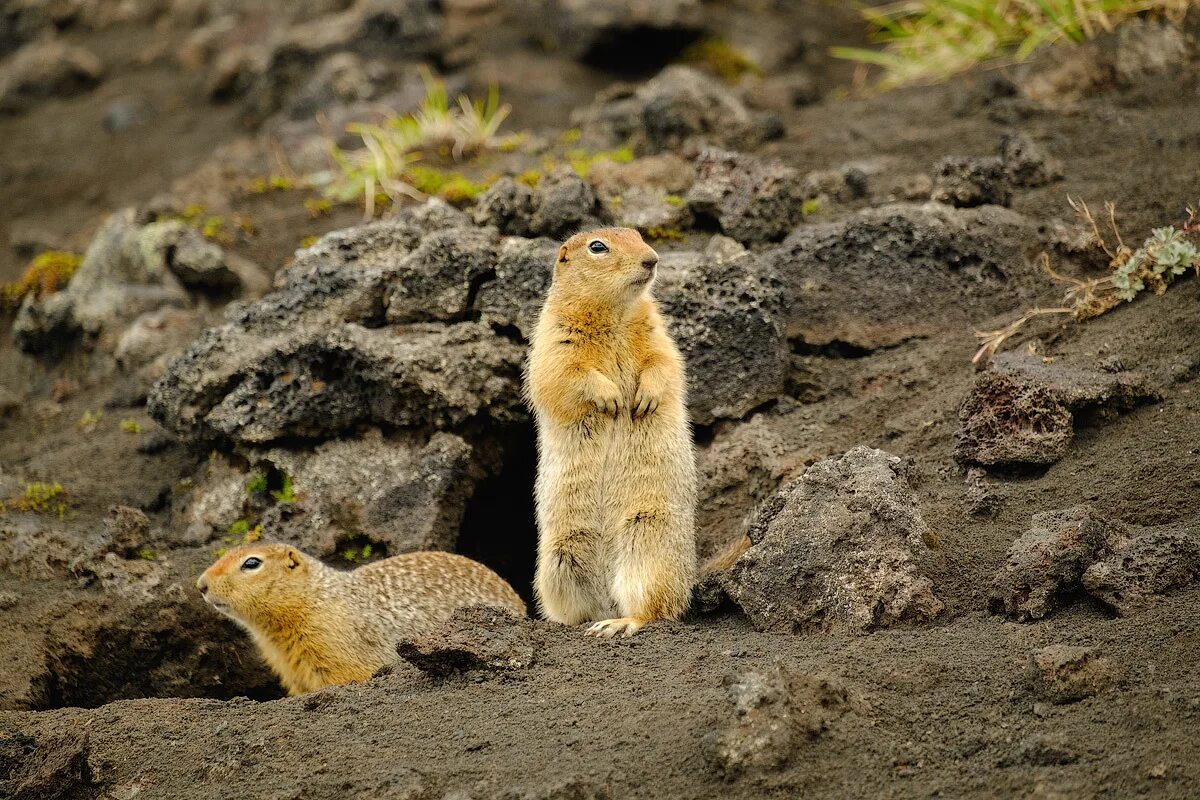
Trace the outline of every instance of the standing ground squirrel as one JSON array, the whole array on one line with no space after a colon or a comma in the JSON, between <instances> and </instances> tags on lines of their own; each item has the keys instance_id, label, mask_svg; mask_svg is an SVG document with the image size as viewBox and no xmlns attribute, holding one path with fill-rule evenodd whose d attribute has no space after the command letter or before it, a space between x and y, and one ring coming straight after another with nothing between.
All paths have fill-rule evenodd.
<instances>
[{"instance_id":1,"label":"standing ground squirrel","mask_svg":"<svg viewBox=\"0 0 1200 800\"><path fill-rule=\"evenodd\" d=\"M423 634L451 616L459 607L487 605L507 608L525 617L525 605L515 591L500 577L481 564L459 555L441 552L415 552L382 559L349 572L337 570L285 544L266 544L236 548L219 558L196 582L207 603L244 627L292 696L329 685L368 679L381 667L396 660L396 645L402 639Z\"/></svg>"},{"instance_id":2,"label":"standing ground squirrel","mask_svg":"<svg viewBox=\"0 0 1200 800\"><path fill-rule=\"evenodd\" d=\"M654 619L677 619L687 608L696 571L694 520L697 487L693 447L686 407L684 366L650 291L659 257L635 230L616 228L575 235L561 247L552 282L531 345L525 388L537 420L539 457L536 493L539 542L535 589L541 612L551 620L572 625L592 621L588 634L607 637L632 634Z\"/></svg>"}]
</instances>

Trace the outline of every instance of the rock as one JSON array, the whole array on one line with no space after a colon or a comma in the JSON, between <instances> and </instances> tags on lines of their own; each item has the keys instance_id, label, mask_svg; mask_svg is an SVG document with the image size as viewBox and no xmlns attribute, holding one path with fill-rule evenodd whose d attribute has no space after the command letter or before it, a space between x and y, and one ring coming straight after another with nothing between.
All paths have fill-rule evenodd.
<instances>
[{"instance_id":1,"label":"rock","mask_svg":"<svg viewBox=\"0 0 1200 800\"><path fill-rule=\"evenodd\" d=\"M27 44L10 57L0 68L0 112L17 112L25 110L33 103L46 97L65 97L91 89L100 81L103 73L103 66L99 58L88 49L55 40L48 40Z\"/></svg>"},{"instance_id":2,"label":"rock","mask_svg":"<svg viewBox=\"0 0 1200 800\"><path fill-rule=\"evenodd\" d=\"M993 517L998 513L1003 497L996 489L994 485L988 482L986 470L975 467L967 470L964 499L964 511L971 516L982 517Z\"/></svg>"},{"instance_id":3,"label":"rock","mask_svg":"<svg viewBox=\"0 0 1200 800\"><path fill-rule=\"evenodd\" d=\"M933 200L959 207L972 207L987 204L1008 206L1011 200L1011 186L1005 163L998 157L970 157L953 156L944 158L933 166L934 177Z\"/></svg>"},{"instance_id":4,"label":"rock","mask_svg":"<svg viewBox=\"0 0 1200 800\"><path fill-rule=\"evenodd\" d=\"M1082 505L1063 510L1035 513L1032 518L1031 528L1019 537L1010 548L1005 562L993 577L991 598L994 609L1020 620L1041 619L1060 605L1064 598L1079 589L1079 582L1089 564L1112 549L1115 544L1127 538L1128 530L1122 523L1099 517L1090 507Z\"/></svg>"},{"instance_id":5,"label":"rock","mask_svg":"<svg viewBox=\"0 0 1200 800\"><path fill-rule=\"evenodd\" d=\"M699 219L712 219L725 234L743 243L758 243L782 239L802 218L803 193L801 175L795 170L778 163L765 161L738 153L710 149L701 153L696 163L697 178L684 200Z\"/></svg>"},{"instance_id":6,"label":"rock","mask_svg":"<svg viewBox=\"0 0 1200 800\"><path fill-rule=\"evenodd\" d=\"M679 234L679 232L692 227L693 219L691 212L678 196L665 196L660 190L644 187L633 187L619 194L602 197L602 204L607 216L617 221L618 225L645 231Z\"/></svg>"},{"instance_id":7,"label":"rock","mask_svg":"<svg viewBox=\"0 0 1200 800\"><path fill-rule=\"evenodd\" d=\"M1027 135L1022 133L1009 133L1002 137L1000 151L1005 170L1012 185L1025 188L1042 186L1062 178L1063 174L1061 162L1051 157Z\"/></svg>"},{"instance_id":8,"label":"rock","mask_svg":"<svg viewBox=\"0 0 1200 800\"><path fill-rule=\"evenodd\" d=\"M690 161L674 153L667 152L638 158L626 162L603 160L595 163L587 177L599 191L609 194L625 194L631 190L652 189L663 195L683 195L695 181L695 171Z\"/></svg>"},{"instance_id":9,"label":"rock","mask_svg":"<svg viewBox=\"0 0 1200 800\"><path fill-rule=\"evenodd\" d=\"M80 332L73 311L73 300L69 295L60 292L40 299L31 294L25 297L13 322L11 333L14 345L25 354L58 357L75 342Z\"/></svg>"},{"instance_id":10,"label":"rock","mask_svg":"<svg viewBox=\"0 0 1200 800\"><path fill-rule=\"evenodd\" d=\"M490 607L470 607L459 609L437 630L413 640L400 642L396 648L399 656L432 677L444 678L454 674L473 670L508 671L529 668L534 662L537 648L531 623L516 616L506 609Z\"/></svg>"},{"instance_id":11,"label":"rock","mask_svg":"<svg viewBox=\"0 0 1200 800\"><path fill-rule=\"evenodd\" d=\"M542 177L536 189L535 209L530 219L530 231L536 235L541 235L562 239L580 230L602 225L600 205L590 184L581 178L570 167L561 167Z\"/></svg>"},{"instance_id":12,"label":"rock","mask_svg":"<svg viewBox=\"0 0 1200 800\"><path fill-rule=\"evenodd\" d=\"M762 253L764 261L790 289L784 303L788 313L787 338L818 347L837 342L869 350L941 331L949 319L960 319L964 325L984 315L1009 311L1024 285L1017 281L1031 276L1021 253L1034 228L1022 216L995 206L961 211L933 203L924 205L896 204L868 209L837 221L801 224L778 246Z\"/></svg>"},{"instance_id":13,"label":"rock","mask_svg":"<svg viewBox=\"0 0 1200 800\"><path fill-rule=\"evenodd\" d=\"M1074 417L1049 389L1039 383L1024 383L1011 376L996 372L983 372L976 377L971 393L959 409L959 428L956 435L955 456L960 462L994 466L1005 466L1017 464L1042 465L1055 463L1066 454L1074 435Z\"/></svg>"},{"instance_id":14,"label":"rock","mask_svg":"<svg viewBox=\"0 0 1200 800\"><path fill-rule=\"evenodd\" d=\"M178 515L185 523L177 538L179 544L186 546L202 545L220 536L226 535L235 522L242 519L247 498L246 485L248 477L242 470L235 468L227 457L213 453L207 460L195 479L190 496L183 500L186 505Z\"/></svg>"},{"instance_id":15,"label":"rock","mask_svg":"<svg viewBox=\"0 0 1200 800\"><path fill-rule=\"evenodd\" d=\"M234 322L205 332L183 355L176 359L148 396L148 411L167 429L188 440L220 440L262 445L285 437L326 438L363 424L451 429L483 416L502 423L526 419L520 392L523 353L517 345L494 336L477 322L450 326L412 326L402 330L366 328L350 322L327 330L307 321L260 336Z\"/></svg>"},{"instance_id":16,"label":"rock","mask_svg":"<svg viewBox=\"0 0 1200 800\"><path fill-rule=\"evenodd\" d=\"M782 289L779 281L753 258L745 256L724 260L693 252L664 253L661 263L661 286L654 290L670 323L670 330L686 361L690 381L688 401L693 422L706 426L717 419L740 419L758 407L781 396L791 357L784 334Z\"/></svg>"},{"instance_id":17,"label":"rock","mask_svg":"<svg viewBox=\"0 0 1200 800\"><path fill-rule=\"evenodd\" d=\"M21 407L22 401L18 395L3 386L0 386L0 420L14 415Z\"/></svg>"},{"instance_id":18,"label":"rock","mask_svg":"<svg viewBox=\"0 0 1200 800\"><path fill-rule=\"evenodd\" d=\"M1041 465L1054 463L1064 456L1073 438L1076 418L1097 423L1142 403L1156 401L1160 395L1140 375L1130 372L1111 372L1073 367L1028 354L1005 353L994 358L989 369L977 374L971 393L960 408L954 455L960 462L988 466Z\"/></svg>"},{"instance_id":19,"label":"rock","mask_svg":"<svg viewBox=\"0 0 1200 800\"><path fill-rule=\"evenodd\" d=\"M598 3L587 0L553 0L549 7L550 16L545 21L569 54L583 61L603 66L620 65L632 56L628 42L634 37L645 37L647 46L673 46L669 42L677 42L676 47L699 36L704 29L705 17L702 1L698 0L662 0L652 3L645 3L638 0L614 0Z\"/></svg>"},{"instance_id":20,"label":"rock","mask_svg":"<svg viewBox=\"0 0 1200 800\"><path fill-rule=\"evenodd\" d=\"M800 478L787 485L761 507L747 531L753 545L733 566L722 582L731 598L745 611L757 629L790 633L805 630L861 632L902 624L928 621L944 609L920 566L935 538L921 515L909 480L910 470L901 459L882 451L860 446L839 457L817 462Z\"/></svg>"},{"instance_id":21,"label":"rock","mask_svg":"<svg viewBox=\"0 0 1200 800\"><path fill-rule=\"evenodd\" d=\"M534 190L525 184L506 176L499 179L480 196L473 211L473 219L476 224L493 226L506 235L519 236L529 236L533 233L532 218L536 205Z\"/></svg>"},{"instance_id":22,"label":"rock","mask_svg":"<svg viewBox=\"0 0 1200 800\"><path fill-rule=\"evenodd\" d=\"M259 294L269 287L270 279L260 268L226 251L208 240L193 228L176 219L148 224L139 233L139 256L148 263L161 264L178 278L187 289L220 292L229 292L246 288Z\"/></svg>"},{"instance_id":23,"label":"rock","mask_svg":"<svg viewBox=\"0 0 1200 800\"><path fill-rule=\"evenodd\" d=\"M393 322L420 317L445 318L462 314L469 306L472 282L480 276L470 258L491 234L462 235L463 250L448 254L436 248L458 235L443 229L469 225L468 217L436 201L389 220L331 234L297 255L294 264L277 277L277 289L259 301L230 310L226 324L207 330L169 369L150 394L147 405L157 420L182 437L264 445L282 437L328 437L363 424L448 428L484 416L501 423L527 418L520 396L522 348L478 323L383 325L389 313ZM423 237L433 230L431 243L422 250ZM436 276L420 271L437 268Z\"/></svg>"},{"instance_id":24,"label":"rock","mask_svg":"<svg viewBox=\"0 0 1200 800\"><path fill-rule=\"evenodd\" d=\"M1200 578L1200 538L1194 523L1154 527L1141 531L1116 547L1115 551L1092 564L1082 574L1082 584L1088 592L1111 608L1120 616L1127 616L1142 610L1151 604L1154 596L1189 585Z\"/></svg>"},{"instance_id":25,"label":"rock","mask_svg":"<svg viewBox=\"0 0 1200 800\"><path fill-rule=\"evenodd\" d=\"M724 682L729 699L734 705L735 720L729 725L706 736L704 742L705 756L712 768L728 780L748 773L762 773L782 767L791 760L797 748L805 741L819 737L835 719L849 709L848 691L836 682L814 676L789 674L780 665L768 672L750 671L727 677Z\"/></svg>"},{"instance_id":26,"label":"rock","mask_svg":"<svg viewBox=\"0 0 1200 800\"><path fill-rule=\"evenodd\" d=\"M203 330L204 317L197 310L166 307L141 315L132 322L119 337L114 353L118 364L125 372L136 372L145 369L150 383L162 376L169 359L180 352Z\"/></svg>"},{"instance_id":27,"label":"rock","mask_svg":"<svg viewBox=\"0 0 1200 800\"><path fill-rule=\"evenodd\" d=\"M480 229L463 227L429 233L412 252L403 258L393 276L389 276L392 287L385 297L387 321L393 324L432 321L452 322L465 320L470 316L472 299L481 280L494 275L496 233L495 229Z\"/></svg>"},{"instance_id":28,"label":"rock","mask_svg":"<svg viewBox=\"0 0 1200 800\"><path fill-rule=\"evenodd\" d=\"M295 502L278 502L261 515L265 533L272 539L294 542L304 550L324 558L334 556L345 541L365 539L379 552L391 555L420 550L454 550L464 510L480 475L471 446L456 435L438 432L424 442L420 436L400 435L384 438L377 429L354 438L332 440L310 448L280 448L245 452L252 464L276 470L292 479Z\"/></svg>"},{"instance_id":29,"label":"rock","mask_svg":"<svg viewBox=\"0 0 1200 800\"><path fill-rule=\"evenodd\" d=\"M1027 674L1029 683L1035 695L1040 698L1056 704L1063 704L1078 701L1098 694L1116 683L1119 676L1112 663L1095 648L1056 644L1031 652Z\"/></svg>"},{"instance_id":30,"label":"rock","mask_svg":"<svg viewBox=\"0 0 1200 800\"><path fill-rule=\"evenodd\" d=\"M546 238L528 239L517 237L505 237L497 248L495 279L482 286L477 297L476 306L483 322L515 329L526 341L532 337L540 309L551 283L559 246L557 242Z\"/></svg>"},{"instance_id":31,"label":"rock","mask_svg":"<svg viewBox=\"0 0 1200 800\"><path fill-rule=\"evenodd\" d=\"M133 555L150 540L150 521L140 509L117 505L109 508L104 520L105 531L110 540L109 551L127 557Z\"/></svg>"},{"instance_id":32,"label":"rock","mask_svg":"<svg viewBox=\"0 0 1200 800\"><path fill-rule=\"evenodd\" d=\"M1186 35L1180 27L1166 20L1133 18L1124 22L1117 30L1108 54L1116 81L1119 85L1132 86L1182 68L1188 63L1189 51Z\"/></svg>"},{"instance_id":33,"label":"rock","mask_svg":"<svg viewBox=\"0 0 1200 800\"><path fill-rule=\"evenodd\" d=\"M726 147L752 144L756 138L754 120L740 99L718 79L691 68L682 66L669 66L644 84L621 84L600 93L591 105L574 113L571 121L583 130L585 138L599 146L615 147L630 144L639 152L650 153L681 150L685 144L709 143Z\"/></svg>"}]
</instances>

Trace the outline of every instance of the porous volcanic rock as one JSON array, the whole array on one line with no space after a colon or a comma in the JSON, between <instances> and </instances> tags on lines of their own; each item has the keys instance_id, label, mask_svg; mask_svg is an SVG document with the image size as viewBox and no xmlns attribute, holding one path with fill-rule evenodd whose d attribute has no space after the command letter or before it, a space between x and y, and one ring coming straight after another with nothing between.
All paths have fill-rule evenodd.
<instances>
[{"instance_id":1,"label":"porous volcanic rock","mask_svg":"<svg viewBox=\"0 0 1200 800\"><path fill-rule=\"evenodd\" d=\"M696 162L696 180L685 197L688 207L698 218L714 220L724 234L746 244L781 240L803 217L803 176L795 169L778 163L728 151L709 149L701 153Z\"/></svg>"},{"instance_id":2,"label":"porous volcanic rock","mask_svg":"<svg viewBox=\"0 0 1200 800\"><path fill-rule=\"evenodd\" d=\"M759 629L781 632L809 630L861 632L907 623L927 621L940 614L944 606L920 567L933 537L918 508L909 478L910 469L901 458L861 445L840 456L815 463L801 478L787 485L762 506L747 532L753 545L721 579L726 591Z\"/></svg>"},{"instance_id":3,"label":"porous volcanic rock","mask_svg":"<svg viewBox=\"0 0 1200 800\"><path fill-rule=\"evenodd\" d=\"M1027 673L1029 682L1035 694L1041 698L1057 704L1070 703L1093 696L1113 685L1118 678L1117 671L1110 661L1095 648L1058 644L1042 648L1031 653Z\"/></svg>"},{"instance_id":4,"label":"porous volcanic rock","mask_svg":"<svg viewBox=\"0 0 1200 800\"><path fill-rule=\"evenodd\" d=\"M933 167L934 185L931 199L958 207L970 207L988 204L1007 206L1011 200L1011 182L1004 161L998 157L974 157L950 156L940 160Z\"/></svg>"},{"instance_id":5,"label":"porous volcanic rock","mask_svg":"<svg viewBox=\"0 0 1200 800\"><path fill-rule=\"evenodd\" d=\"M1200 536L1195 520L1187 523L1146 528L1117 546L1112 553L1090 565L1082 575L1082 584L1087 591L1121 616L1127 616L1142 610L1152 604L1154 596L1189 585L1200 578Z\"/></svg>"}]
</instances>

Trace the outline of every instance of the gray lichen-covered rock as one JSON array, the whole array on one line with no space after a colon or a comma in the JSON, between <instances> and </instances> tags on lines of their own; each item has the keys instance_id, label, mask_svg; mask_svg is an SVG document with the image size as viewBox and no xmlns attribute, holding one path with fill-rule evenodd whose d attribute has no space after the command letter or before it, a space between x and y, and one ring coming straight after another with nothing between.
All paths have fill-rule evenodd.
<instances>
[{"instance_id":1,"label":"gray lichen-covered rock","mask_svg":"<svg viewBox=\"0 0 1200 800\"><path fill-rule=\"evenodd\" d=\"M708 425L716 419L741 419L754 409L782 395L790 358L784 333L782 289L778 280L749 255L726 259L693 252L665 253L662 259L662 286L656 289L663 311L670 320L670 331L685 358L689 375L688 400L693 422Z\"/></svg>"},{"instance_id":2,"label":"gray lichen-covered rock","mask_svg":"<svg viewBox=\"0 0 1200 800\"><path fill-rule=\"evenodd\" d=\"M311 448L273 448L263 451L247 450L244 455L261 469L268 466L291 478L295 501L277 503L262 514L264 529L272 539L294 542L306 551L324 557L335 555L341 542L366 539L379 551L392 555L419 550L454 550L465 507L479 476L471 446L456 435L439 431L426 440L420 435L397 435L384 438L377 430L352 438L332 440Z\"/></svg>"},{"instance_id":3,"label":"gray lichen-covered rock","mask_svg":"<svg viewBox=\"0 0 1200 800\"><path fill-rule=\"evenodd\" d=\"M739 98L717 78L688 67L668 66L652 79L642 84L620 84L599 94L593 104L572 114L572 121L583 130L584 136L602 146L620 146L630 143L640 152L656 153L666 150L678 150L687 142L706 142L722 146L737 146L754 138L755 123L753 117Z\"/></svg>"},{"instance_id":4,"label":"gray lichen-covered rock","mask_svg":"<svg viewBox=\"0 0 1200 800\"><path fill-rule=\"evenodd\" d=\"M696 162L697 178L685 198L689 208L698 218L714 220L723 233L743 243L758 243L782 239L803 217L802 207L804 198L801 174L793 168L738 153L714 149L703 151Z\"/></svg>"},{"instance_id":5,"label":"gray lichen-covered rock","mask_svg":"<svg viewBox=\"0 0 1200 800\"><path fill-rule=\"evenodd\" d=\"M920 512L909 479L910 470L901 458L861 445L840 456L815 463L801 478L785 486L761 507L748 532L753 546L735 563L723 580L726 590L758 629L790 633L805 630L864 632L883 627L931 620L944 610L928 577L921 573L921 561L929 552L929 541L936 541Z\"/></svg>"},{"instance_id":6,"label":"gray lichen-covered rock","mask_svg":"<svg viewBox=\"0 0 1200 800\"><path fill-rule=\"evenodd\" d=\"M400 262L385 301L387 306L386 319L392 323L431 321L453 322L467 319L471 311L470 305L480 281L493 275L497 234L494 229L467 227L436 231L426 236L414 250Z\"/></svg>"},{"instance_id":7,"label":"gray lichen-covered rock","mask_svg":"<svg viewBox=\"0 0 1200 800\"><path fill-rule=\"evenodd\" d=\"M601 208L592 186L568 167L561 167L546 175L539 181L535 194L535 208L530 218L529 229L534 235L564 238L578 231L603 224Z\"/></svg>"},{"instance_id":8,"label":"gray lichen-covered rock","mask_svg":"<svg viewBox=\"0 0 1200 800\"><path fill-rule=\"evenodd\" d=\"M977 376L971 392L960 408L954 455L960 462L988 466L1004 466L1022 464L1042 465L1054 463L1064 456L1074 436L1076 420L1100 421L1142 403L1155 401L1159 395L1141 376L1131 372L1110 372L1074 367L1057 362L1048 363L1037 356L1018 353L1006 353L995 357L988 369Z\"/></svg>"},{"instance_id":9,"label":"gray lichen-covered rock","mask_svg":"<svg viewBox=\"0 0 1200 800\"><path fill-rule=\"evenodd\" d=\"M825 732L833 721L850 709L850 698L847 689L838 682L813 676L792 674L777 666L768 672L750 671L728 676L724 683L728 696L734 707L734 719L730 724L709 734L704 741L705 755L713 769L728 780L745 774L766 772L786 765L803 741L815 739Z\"/></svg>"},{"instance_id":10,"label":"gray lichen-covered rock","mask_svg":"<svg viewBox=\"0 0 1200 800\"><path fill-rule=\"evenodd\" d=\"M511 610L492 607L468 607L459 609L437 630L413 640L401 641L396 648L399 656L430 676L441 678L470 670L507 671L529 668L533 663L538 649L531 622L518 618Z\"/></svg>"},{"instance_id":11,"label":"gray lichen-covered rock","mask_svg":"<svg viewBox=\"0 0 1200 800\"><path fill-rule=\"evenodd\" d=\"M1014 212L992 206L961 211L939 204L895 204L863 211L835 222L800 224L779 247L763 252L763 257L790 289L786 300L789 339L816 346L839 342L868 350L940 331L948 319L961 319L964 325L980 316L1008 311L1027 282L1032 289L1033 281L1022 254L1023 245L1034 232L1028 220Z\"/></svg>"},{"instance_id":12,"label":"gray lichen-covered rock","mask_svg":"<svg viewBox=\"0 0 1200 800\"><path fill-rule=\"evenodd\" d=\"M995 609L1020 620L1041 619L1057 607L1068 594L1079 591L1080 580L1088 566L1128 537L1128 528L1121 523L1099 516L1088 506L1077 506L1066 510L1042 512L1033 515L1031 528L1012 544L1006 560L993 578L992 603Z\"/></svg>"},{"instance_id":13,"label":"gray lichen-covered rock","mask_svg":"<svg viewBox=\"0 0 1200 800\"><path fill-rule=\"evenodd\" d=\"M1086 590L1121 616L1127 616L1149 607L1155 596L1186 586L1200 579L1200 536L1197 532L1196 522L1148 528L1139 532L1083 572L1082 583Z\"/></svg>"},{"instance_id":14,"label":"gray lichen-covered rock","mask_svg":"<svg viewBox=\"0 0 1200 800\"><path fill-rule=\"evenodd\" d=\"M1011 200L1011 183L1003 159L996 157L972 157L950 156L939 161L933 166L934 185L931 199L958 207L970 207L988 204L1007 206Z\"/></svg>"},{"instance_id":15,"label":"gray lichen-covered rock","mask_svg":"<svg viewBox=\"0 0 1200 800\"><path fill-rule=\"evenodd\" d=\"M1070 703L1096 695L1115 684L1119 677L1118 672L1108 659L1099 653L1096 648L1057 644L1031 652L1027 672L1028 681L1036 696L1056 704Z\"/></svg>"}]
</instances>

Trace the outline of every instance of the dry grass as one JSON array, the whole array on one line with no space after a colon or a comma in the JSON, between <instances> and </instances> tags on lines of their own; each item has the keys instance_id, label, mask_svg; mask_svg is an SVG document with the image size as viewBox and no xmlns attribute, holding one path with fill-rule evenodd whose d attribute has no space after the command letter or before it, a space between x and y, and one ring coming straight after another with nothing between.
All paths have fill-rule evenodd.
<instances>
[{"instance_id":1,"label":"dry grass","mask_svg":"<svg viewBox=\"0 0 1200 800\"><path fill-rule=\"evenodd\" d=\"M1086 203L1067 197L1071 206L1092 231L1094 244L1109 258L1110 274L1099 278L1081 279L1063 275L1053 269L1048 254L1041 254L1042 267L1054 283L1066 286L1060 307L1033 308L1000 329L975 332L981 346L972 359L976 367L986 364L1002 345L1032 319L1048 315L1068 315L1075 321L1083 321L1103 314L1124 302L1132 301L1147 288L1161 295L1176 278L1190 269L1200 270L1200 250L1186 237L1200 233L1200 204L1186 209L1188 216L1181 228L1170 226L1155 228L1136 250L1125 245L1116 221L1115 205L1105 202L1106 223L1111 239L1107 239Z\"/></svg>"},{"instance_id":2,"label":"dry grass","mask_svg":"<svg viewBox=\"0 0 1200 800\"><path fill-rule=\"evenodd\" d=\"M1180 21L1194 0L976 0L905 0L861 9L871 26L873 40L883 45L882 50L843 47L831 48L831 55L883 69L877 85L885 89L903 85L941 80L980 64L1000 59L1022 61L1044 46L1062 43L1080 43L1112 29L1122 21L1137 15L1154 15Z\"/></svg>"}]
</instances>

